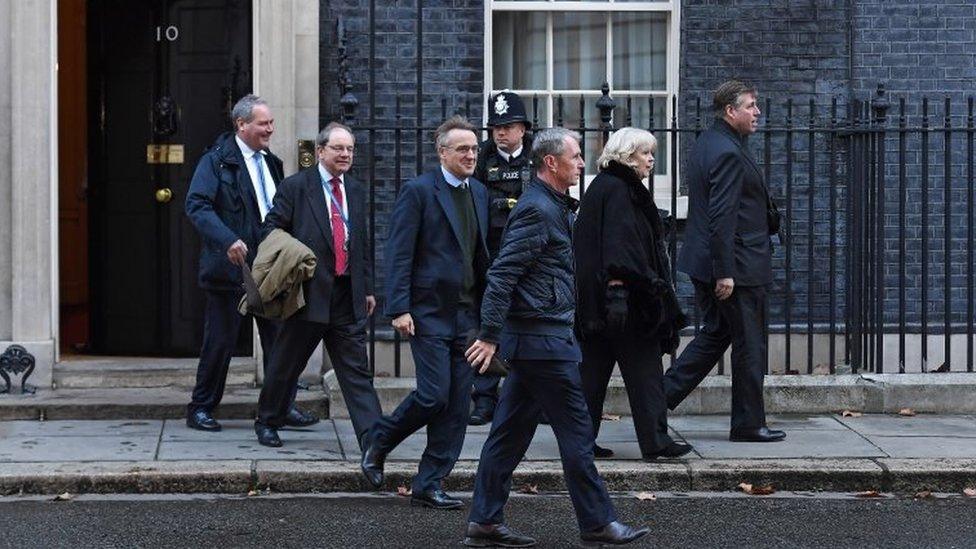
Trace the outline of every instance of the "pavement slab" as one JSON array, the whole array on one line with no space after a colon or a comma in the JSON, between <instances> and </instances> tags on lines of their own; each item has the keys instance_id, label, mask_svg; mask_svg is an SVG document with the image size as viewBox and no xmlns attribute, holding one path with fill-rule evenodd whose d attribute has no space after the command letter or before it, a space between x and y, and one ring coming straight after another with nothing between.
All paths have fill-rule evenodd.
<instances>
[{"instance_id":1,"label":"pavement slab","mask_svg":"<svg viewBox=\"0 0 976 549\"><path fill-rule=\"evenodd\" d=\"M271 459L286 460L327 460L332 461L344 459L337 440L291 440L280 448L272 448L260 445L256 439L233 441L229 444L220 442L208 441L171 442L160 446L159 461L195 459L202 460L267 460Z\"/></svg>"},{"instance_id":2,"label":"pavement slab","mask_svg":"<svg viewBox=\"0 0 976 549\"><path fill-rule=\"evenodd\" d=\"M188 429L182 420L134 419L126 420L0 421L0 493L73 491L82 492L244 492L255 487L268 487L275 491L372 491L360 473L358 444L349 420L325 420L310 428L281 430L283 448L267 448L257 444L251 419L223 420L224 430L215 434ZM672 435L695 446L695 452L679 460L642 461L631 417L603 421L598 443L615 451L615 458L595 463L611 490L731 490L740 482L772 482L780 489L857 491L877 487L902 491L942 488L952 492L976 485L976 418L959 415L922 415L911 417L868 415L857 418L810 415L769 416L769 425L787 430L787 440L775 443L734 443L727 441L729 416L678 416L671 419ZM566 490L558 448L550 425L540 425L512 482L515 491L531 486L550 491ZM426 429L422 429L401 443L388 459L386 491L409 485L426 444ZM451 490L471 490L489 425L468 428L458 464L444 486Z\"/></svg>"},{"instance_id":3,"label":"pavement slab","mask_svg":"<svg viewBox=\"0 0 976 549\"><path fill-rule=\"evenodd\" d=\"M894 437L925 436L936 437L972 438L976 440L976 416L930 415L921 415L909 416L872 414L858 417L843 417L839 415L833 416L836 420L849 428L869 437L876 435Z\"/></svg>"},{"instance_id":4,"label":"pavement slab","mask_svg":"<svg viewBox=\"0 0 976 549\"><path fill-rule=\"evenodd\" d=\"M31 420L22 420L18 421L0 421L0 439L5 439L23 437L54 437L65 436L78 437L127 436L158 436L163 426L163 422L158 420L116 420L112 421L84 420L41 421Z\"/></svg>"},{"instance_id":5,"label":"pavement slab","mask_svg":"<svg viewBox=\"0 0 976 549\"><path fill-rule=\"evenodd\" d=\"M869 441L857 433L849 430L809 430L798 429L787 432L787 440L769 443L730 442L726 431L681 431L687 441L694 446L695 452L705 458L752 458L756 459L789 458L813 458L886 457L885 453Z\"/></svg>"},{"instance_id":6,"label":"pavement slab","mask_svg":"<svg viewBox=\"0 0 976 549\"><path fill-rule=\"evenodd\" d=\"M66 457L73 461L118 461L151 460L155 457L159 436L133 436L127 435L94 437L90 436L26 436L14 438L5 438L0 441L0 462L13 462L28 461L41 462L64 461Z\"/></svg>"},{"instance_id":7,"label":"pavement slab","mask_svg":"<svg viewBox=\"0 0 976 549\"><path fill-rule=\"evenodd\" d=\"M888 456L896 458L966 458L976 456L976 438L939 437L935 436L873 436L869 439Z\"/></svg>"},{"instance_id":8,"label":"pavement slab","mask_svg":"<svg viewBox=\"0 0 976 549\"><path fill-rule=\"evenodd\" d=\"M253 420L224 420L220 421L223 430L216 432L204 432L187 427L184 421L178 420L166 420L163 427L161 442L164 447L171 442L199 442L203 441L218 443L222 441L256 441ZM285 428L278 431L283 441L306 440L335 440L336 436L334 427L330 420L324 420L312 426L303 428Z\"/></svg>"}]
</instances>

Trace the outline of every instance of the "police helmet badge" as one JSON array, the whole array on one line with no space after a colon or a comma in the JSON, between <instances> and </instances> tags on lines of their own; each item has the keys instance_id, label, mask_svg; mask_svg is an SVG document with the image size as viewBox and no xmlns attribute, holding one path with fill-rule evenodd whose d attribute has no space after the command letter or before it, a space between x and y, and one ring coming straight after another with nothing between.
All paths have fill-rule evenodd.
<instances>
[{"instance_id":1,"label":"police helmet badge","mask_svg":"<svg viewBox=\"0 0 976 549\"><path fill-rule=\"evenodd\" d=\"M497 115L503 115L508 112L509 106L504 94L498 94L495 101L494 110Z\"/></svg>"}]
</instances>

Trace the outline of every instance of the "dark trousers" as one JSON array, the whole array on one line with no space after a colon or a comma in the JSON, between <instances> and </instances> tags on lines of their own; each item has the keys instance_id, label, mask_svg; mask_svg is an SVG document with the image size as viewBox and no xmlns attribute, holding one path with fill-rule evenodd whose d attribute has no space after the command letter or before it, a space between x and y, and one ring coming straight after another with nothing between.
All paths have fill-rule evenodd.
<instances>
[{"instance_id":1,"label":"dark trousers","mask_svg":"<svg viewBox=\"0 0 976 549\"><path fill-rule=\"evenodd\" d=\"M578 361L524 360L515 359L502 389L491 430L480 457L469 520L482 524L499 524L504 522L503 510L511 488L512 473L525 454L537 428L540 410L548 416L557 441L565 478L581 532L594 530L616 520L616 513L604 484L594 465L592 424L582 391Z\"/></svg>"},{"instance_id":2,"label":"dark trousers","mask_svg":"<svg viewBox=\"0 0 976 549\"><path fill-rule=\"evenodd\" d=\"M669 408L675 409L708 374L731 344L732 403L731 418L731 430L752 429L765 426L765 415L763 397L763 379L767 364L767 351L764 331L766 290L764 286L746 287L736 286L728 299L721 301L714 296L714 285L693 279L697 305L703 313L703 324L699 333L675 361L666 373L664 385Z\"/></svg>"},{"instance_id":3,"label":"dark trousers","mask_svg":"<svg viewBox=\"0 0 976 549\"><path fill-rule=\"evenodd\" d=\"M213 411L221 401L225 387L229 365L238 340L241 324L245 319L249 320L253 317L241 315L238 311L238 304L243 292L232 291L228 292L205 291L204 334L196 380L188 410L191 414L198 410ZM267 319L257 318L258 331L263 351L263 368L266 376L279 328L279 323ZM294 400L294 386L291 393Z\"/></svg>"},{"instance_id":4,"label":"dark trousers","mask_svg":"<svg viewBox=\"0 0 976 549\"><path fill-rule=\"evenodd\" d=\"M593 335L580 342L583 360L581 366L582 387L594 429L594 439L598 435L608 383L615 363L619 366L625 385L641 453L646 456L661 451L673 442L668 433L667 420L667 405L663 385L663 368L659 343L651 338L628 333L613 336Z\"/></svg>"},{"instance_id":5,"label":"dark trousers","mask_svg":"<svg viewBox=\"0 0 976 549\"><path fill-rule=\"evenodd\" d=\"M479 375L474 376L472 395L472 400L477 410L493 410L497 404L498 398L498 390L501 377L496 375Z\"/></svg>"},{"instance_id":6,"label":"dark trousers","mask_svg":"<svg viewBox=\"0 0 976 549\"><path fill-rule=\"evenodd\" d=\"M412 489L415 493L441 488L441 481L449 474L457 460L462 447L469 413L469 403L473 373L464 356L466 333L476 325L477 320L472 311L463 309L458 312L456 335L452 338L417 336L411 337L410 344L415 364L417 388L409 394L390 416L382 416L371 434L380 451L389 452L410 435L427 425L427 445L419 463L418 474L413 478Z\"/></svg>"},{"instance_id":7,"label":"dark trousers","mask_svg":"<svg viewBox=\"0 0 976 549\"><path fill-rule=\"evenodd\" d=\"M326 324L291 318L285 321L276 342L276 349L259 398L258 422L273 428L282 428L289 407L288 388L294 387L316 346L322 341L328 353L360 444L368 431L381 415L381 408L373 383L373 376L369 369L366 348L366 320L357 321L352 308L351 286L347 276L336 279L330 302L330 323Z\"/></svg>"}]
</instances>

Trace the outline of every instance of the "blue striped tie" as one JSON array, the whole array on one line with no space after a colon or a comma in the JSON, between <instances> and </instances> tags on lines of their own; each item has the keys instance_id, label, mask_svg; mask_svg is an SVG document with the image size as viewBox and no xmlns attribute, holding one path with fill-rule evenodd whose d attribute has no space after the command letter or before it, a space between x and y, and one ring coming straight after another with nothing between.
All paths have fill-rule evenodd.
<instances>
[{"instance_id":1,"label":"blue striped tie","mask_svg":"<svg viewBox=\"0 0 976 549\"><path fill-rule=\"evenodd\" d=\"M259 187L261 192L261 197L265 206L266 211L270 211L271 207L272 207L267 195L263 165L263 156L259 151L253 155L257 169Z\"/></svg>"}]
</instances>

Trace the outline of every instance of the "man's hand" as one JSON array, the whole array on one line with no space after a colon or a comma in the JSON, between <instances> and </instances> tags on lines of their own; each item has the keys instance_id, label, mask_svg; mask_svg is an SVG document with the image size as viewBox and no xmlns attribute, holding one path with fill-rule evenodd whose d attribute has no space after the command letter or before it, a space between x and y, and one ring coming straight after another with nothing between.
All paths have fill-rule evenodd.
<instances>
[{"instance_id":1,"label":"man's hand","mask_svg":"<svg viewBox=\"0 0 976 549\"><path fill-rule=\"evenodd\" d=\"M479 339L474 342L467 350L465 354L466 358L473 368L478 368L478 373L482 374L486 372L497 349L497 344L483 341Z\"/></svg>"},{"instance_id":2,"label":"man's hand","mask_svg":"<svg viewBox=\"0 0 976 549\"><path fill-rule=\"evenodd\" d=\"M723 278L716 281L715 292L715 296L720 300L725 300L731 296L734 288L734 280L731 278Z\"/></svg>"},{"instance_id":3,"label":"man's hand","mask_svg":"<svg viewBox=\"0 0 976 549\"><path fill-rule=\"evenodd\" d=\"M235 265L241 266L245 264L246 258L248 251L246 244L242 240L238 239L228 248L227 253L228 260Z\"/></svg>"},{"instance_id":4,"label":"man's hand","mask_svg":"<svg viewBox=\"0 0 976 549\"><path fill-rule=\"evenodd\" d=\"M392 326L403 336L414 335L415 331L413 319L409 313L405 313L392 320Z\"/></svg>"},{"instance_id":5,"label":"man's hand","mask_svg":"<svg viewBox=\"0 0 976 549\"><path fill-rule=\"evenodd\" d=\"M371 316L375 310L376 304L376 298L372 295L366 295L366 310L367 316Z\"/></svg>"}]
</instances>

